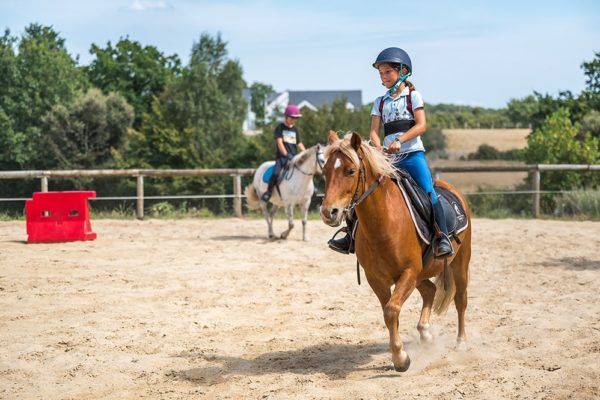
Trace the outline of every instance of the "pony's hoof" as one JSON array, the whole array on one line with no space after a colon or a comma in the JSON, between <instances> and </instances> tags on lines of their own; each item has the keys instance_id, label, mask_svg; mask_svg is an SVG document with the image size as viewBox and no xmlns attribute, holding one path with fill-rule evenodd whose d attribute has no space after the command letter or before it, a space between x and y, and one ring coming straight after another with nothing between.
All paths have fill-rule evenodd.
<instances>
[{"instance_id":1,"label":"pony's hoof","mask_svg":"<svg viewBox=\"0 0 600 400\"><path fill-rule=\"evenodd\" d=\"M457 339L456 348L457 351L459 351L463 352L468 350L468 347L465 339Z\"/></svg>"},{"instance_id":2,"label":"pony's hoof","mask_svg":"<svg viewBox=\"0 0 600 400\"><path fill-rule=\"evenodd\" d=\"M394 365L394 367L395 371L400 372L406 372L409 368L411 363L410 358L407 353L406 359L404 363L405 364L400 366Z\"/></svg>"},{"instance_id":3,"label":"pony's hoof","mask_svg":"<svg viewBox=\"0 0 600 400\"><path fill-rule=\"evenodd\" d=\"M432 334L430 332L426 331L427 332L421 332L420 335L420 344L425 345L429 345L433 344L434 340L434 338Z\"/></svg>"}]
</instances>

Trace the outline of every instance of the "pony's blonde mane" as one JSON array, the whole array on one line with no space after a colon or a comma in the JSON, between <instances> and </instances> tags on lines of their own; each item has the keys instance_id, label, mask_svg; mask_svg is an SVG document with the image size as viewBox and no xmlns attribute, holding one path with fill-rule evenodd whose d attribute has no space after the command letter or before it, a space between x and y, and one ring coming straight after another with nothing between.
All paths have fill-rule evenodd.
<instances>
[{"instance_id":1,"label":"pony's blonde mane","mask_svg":"<svg viewBox=\"0 0 600 400\"><path fill-rule=\"evenodd\" d=\"M375 175L382 175L390 177L397 177L397 171L387 157L381 152L362 139L360 149L362 150L363 158L370 167ZM342 154L351 159L355 166L360 167L360 162L357 153L352 146L351 143L352 132L349 132L342 138L329 145L326 150L325 156L327 158L336 151L340 151Z\"/></svg>"}]
</instances>

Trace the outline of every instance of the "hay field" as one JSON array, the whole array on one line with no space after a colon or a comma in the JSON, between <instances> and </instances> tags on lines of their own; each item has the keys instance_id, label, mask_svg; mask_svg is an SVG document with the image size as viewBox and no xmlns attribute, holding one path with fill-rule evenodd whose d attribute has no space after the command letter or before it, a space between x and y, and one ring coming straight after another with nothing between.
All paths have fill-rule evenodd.
<instances>
[{"instance_id":1,"label":"hay field","mask_svg":"<svg viewBox=\"0 0 600 400\"><path fill-rule=\"evenodd\" d=\"M476 151L480 145L487 144L501 151L505 151L515 149L521 149L527 146L527 137L531 131L530 129L444 129L442 132L446 139L447 149L450 159L458 159L462 156L467 156L468 154Z\"/></svg>"},{"instance_id":2,"label":"hay field","mask_svg":"<svg viewBox=\"0 0 600 400\"><path fill-rule=\"evenodd\" d=\"M472 192L476 191L480 188L485 190L504 189L512 189L517 185L522 183L527 176L527 172L463 172L461 173L440 173L440 179L451 183L463 192ZM430 168L449 166L467 166L490 165L521 165L524 163L503 160L481 161L439 160L430 160Z\"/></svg>"},{"instance_id":3,"label":"hay field","mask_svg":"<svg viewBox=\"0 0 600 400\"><path fill-rule=\"evenodd\" d=\"M527 129L444 129L442 132L446 139L449 160L432 160L430 163L432 167L439 166L482 165L488 164L497 165L508 165L521 164L518 162L501 160L485 161L459 161L460 157L476 151L480 145L487 144L501 151L526 148L527 136L531 131ZM489 189L496 188L501 188L505 189L512 188L523 182L528 174L524 172L503 172L499 173L443 173L440 178L451 183L461 190L470 192L475 191L479 188Z\"/></svg>"}]
</instances>

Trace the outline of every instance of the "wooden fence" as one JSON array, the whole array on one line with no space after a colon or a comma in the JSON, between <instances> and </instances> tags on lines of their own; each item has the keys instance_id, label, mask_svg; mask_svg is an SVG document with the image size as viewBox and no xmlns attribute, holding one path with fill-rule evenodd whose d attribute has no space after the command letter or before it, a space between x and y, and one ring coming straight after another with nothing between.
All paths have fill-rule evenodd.
<instances>
[{"instance_id":1,"label":"wooden fence","mask_svg":"<svg viewBox=\"0 0 600 400\"><path fill-rule=\"evenodd\" d=\"M241 184L241 176L253 176L255 169L175 169L130 169L126 170L74 170L20 171L0 171L0 179L41 179L41 192L47 192L49 178L105 177L135 177L137 181L136 200L136 214L138 219L144 219L144 177L207 177L230 176L233 181L233 202L234 214L238 217L242 216L242 200L243 196ZM533 175L531 191L532 199L532 214L534 218L538 218L540 211L540 197L541 173L545 171L600 171L600 164L581 165L563 164L540 164L536 165L492 165L437 167L431 170L437 180L442 173L512 172L527 172Z\"/></svg>"}]
</instances>

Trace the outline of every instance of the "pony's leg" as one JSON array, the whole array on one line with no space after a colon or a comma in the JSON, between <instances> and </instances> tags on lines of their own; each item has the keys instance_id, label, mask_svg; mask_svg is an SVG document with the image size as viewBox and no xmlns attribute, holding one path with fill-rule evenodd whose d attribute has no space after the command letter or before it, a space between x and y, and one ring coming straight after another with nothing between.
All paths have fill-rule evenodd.
<instances>
[{"instance_id":1,"label":"pony's leg","mask_svg":"<svg viewBox=\"0 0 600 400\"><path fill-rule=\"evenodd\" d=\"M276 206L272 205L271 210L270 212L268 209L267 204L261 202L260 206L263 213L263 215L268 226L268 238L271 239L275 236L273 230L273 217L274 213L273 210L277 210Z\"/></svg>"},{"instance_id":2,"label":"pony's leg","mask_svg":"<svg viewBox=\"0 0 600 400\"><path fill-rule=\"evenodd\" d=\"M429 329L430 328L429 321L432 305L435 297L436 285L427 279L421 282L420 282L417 288L423 299L423 303L420 318L417 327L420 334L420 340L424 343L430 343L433 341L433 337Z\"/></svg>"},{"instance_id":3,"label":"pony's leg","mask_svg":"<svg viewBox=\"0 0 600 400\"><path fill-rule=\"evenodd\" d=\"M410 272L406 272L396 281L394 290L390 299L384 307L384 317L386 325L389 331L390 339L390 347L392 354L392 358L395 370L399 372L404 372L410 367L410 359L408 355L403 349L403 345L398 332L399 315L402 305L410 295L416 286L416 280Z\"/></svg>"},{"instance_id":4,"label":"pony's leg","mask_svg":"<svg viewBox=\"0 0 600 400\"><path fill-rule=\"evenodd\" d=\"M458 316L458 324L457 349L462 350L466 349L465 317L465 312L467 305L468 266L470 259L470 254L467 254L459 252L453 261L451 266L456 289L454 300Z\"/></svg>"},{"instance_id":5,"label":"pony's leg","mask_svg":"<svg viewBox=\"0 0 600 400\"><path fill-rule=\"evenodd\" d=\"M277 212L279 207L277 205L273 204L272 203L271 208L269 215L271 229L270 233L270 237L271 239L276 237L273 230L273 224L274 218Z\"/></svg>"},{"instance_id":6,"label":"pony's leg","mask_svg":"<svg viewBox=\"0 0 600 400\"><path fill-rule=\"evenodd\" d=\"M282 233L280 237L283 239L287 239L288 236L294 226L293 219L293 205L289 204L286 204L285 207L288 220L288 229L283 232Z\"/></svg>"},{"instance_id":7,"label":"pony's leg","mask_svg":"<svg viewBox=\"0 0 600 400\"><path fill-rule=\"evenodd\" d=\"M302 204L301 207L302 224L303 232L303 241L308 241L309 239L307 231L307 225L308 211L310 204L310 198L307 202Z\"/></svg>"}]
</instances>

